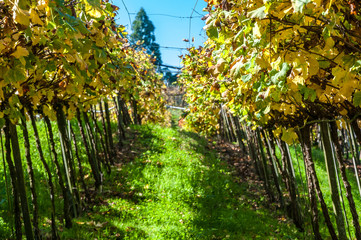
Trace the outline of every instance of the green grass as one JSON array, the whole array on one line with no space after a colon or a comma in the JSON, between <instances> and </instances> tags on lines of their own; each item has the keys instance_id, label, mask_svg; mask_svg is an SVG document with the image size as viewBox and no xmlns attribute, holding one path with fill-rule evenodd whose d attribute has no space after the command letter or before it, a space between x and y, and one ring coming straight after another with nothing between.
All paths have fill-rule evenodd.
<instances>
[{"instance_id":1,"label":"green grass","mask_svg":"<svg viewBox=\"0 0 361 240\"><path fill-rule=\"evenodd\" d=\"M134 160L123 165L108 178L105 187L105 192L113 193L118 192L117 196L109 196L98 199L101 203L96 206L90 214L74 220L74 228L63 232L61 237L76 239L178 239L303 239L303 235L297 231L290 221L281 220L281 214L261 207L255 210L252 206L258 200L250 198L247 184L242 185L236 184L229 168L219 160L216 153L206 147L207 141L195 134L178 130L174 128L165 128L158 126L149 125L133 127L138 133L139 157Z\"/></svg>"},{"instance_id":2,"label":"green grass","mask_svg":"<svg viewBox=\"0 0 361 240\"><path fill-rule=\"evenodd\" d=\"M153 125L134 126L132 131L139 132L134 149L138 157L132 161L126 161L114 168L111 175L105 176L104 193L94 199L96 205L80 217L74 220L74 227L70 229L61 229L62 224L58 222L59 229L62 239L225 239L304 239L312 234L309 216L305 214L306 226L306 233L299 233L290 221L283 219L282 213L264 208L264 199L257 199L249 191L250 187L246 184L235 183L232 169L228 167L218 158L216 153L207 148L207 141L195 134L179 130L177 124L182 111L172 109L172 129ZM45 170L38 157L32 128L29 123L28 128L32 147L31 151L36 179L41 218L40 223L41 232L50 232L49 220L50 202ZM4 177L4 169L1 164L0 171L0 240L11 237L11 213L8 206ZM332 214L332 202L322 150L314 148L313 153L316 169L326 203ZM301 186L306 183L303 161L299 147L296 154L294 148L290 147L295 169L296 177L301 195L307 194L307 190ZM43 121L38 123L38 128L45 156L53 172L54 181L56 181L54 166L50 158L47 138ZM348 176L351 183L356 206L361 206L361 199L357 190L356 180L353 171L349 171ZM62 200L59 187L57 186L56 207L58 220L62 213ZM53 123L54 135L60 162L62 161L57 125ZM344 200L351 232L353 232L352 219L343 187ZM81 156L86 174L91 172L86 160L85 148L81 147ZM326 240L329 235L320 210L321 231ZM24 157L23 138L20 127L18 127L19 138L23 158ZM24 158L23 165L27 188L29 189L28 177ZM72 123L80 144L81 140L77 124ZM30 190L28 196L30 210L31 206ZM307 204L303 212L308 213ZM87 179L92 185L92 177ZM361 208L357 208L360 216ZM335 217L331 214L333 222Z\"/></svg>"},{"instance_id":3,"label":"green grass","mask_svg":"<svg viewBox=\"0 0 361 240\"><path fill-rule=\"evenodd\" d=\"M169 109L168 111L170 112L172 117L171 118L172 126L174 126L174 127L178 125L178 121L179 121L184 111L179 109Z\"/></svg>"},{"instance_id":4,"label":"green grass","mask_svg":"<svg viewBox=\"0 0 361 240\"><path fill-rule=\"evenodd\" d=\"M27 127L29 132L30 150L33 166L34 174L36 181L36 185L35 185L38 197L39 213L40 217L39 222L39 227L41 231L45 233L50 232L50 227L49 222L51 209L50 192L47 181L47 175L44 167L40 160L36 145L33 129L29 121ZM0 239L11 238L11 225L13 213L9 209L9 205L7 198L4 167L1 162L0 173ZM44 156L51 170L56 191L55 199L57 219L59 219L62 213L63 199L59 194L61 193L60 188L57 183L57 179L55 169L55 165L50 156L50 147L48 143L48 137L46 131L45 125L43 121L38 121L37 125ZM29 177L27 170L27 165L25 159L24 139L22 129L19 125L17 128L21 154L23 161L23 167L28 200L29 208L32 212L32 208L30 192ZM54 139L58 156L58 160L62 165L61 149L57 126L55 122L52 122L52 126L54 135ZM78 139L78 144L80 146L80 157L85 160L86 156L84 147L82 146L78 127L77 127L76 122L71 122ZM12 204L11 183L8 168L6 164L6 171L8 179L8 183L10 190L10 204ZM88 174L91 167L86 162L88 161L83 161L83 167ZM60 221L57 225L61 226Z\"/></svg>"},{"instance_id":5,"label":"green grass","mask_svg":"<svg viewBox=\"0 0 361 240\"><path fill-rule=\"evenodd\" d=\"M312 150L313 159L315 163L315 167L318 179L320 184L324 199L327 205L334 227L337 233L336 221L333 212L332 204L331 193L328 181L328 177L326 168L325 164L323 151L317 148L318 147L313 147ZM304 162L302 156L302 152L299 146L295 149L294 146L290 146L290 151L292 158L294 166L296 178L301 196L304 198L307 196L307 185L305 173L305 167ZM358 191L356 179L353 170L348 170L347 173L348 179L352 187L352 192L353 196L357 209L358 215L361 216L361 199ZM354 236L354 228L352 224L352 217L351 213L349 209L349 205L348 201L346 197L346 192L339 171L340 184L342 188L343 198L347 215L348 222L350 230L352 236ZM320 228L322 235L326 238L330 238L329 233L324 221L321 208L318 205L321 223ZM312 232L312 231L309 219L309 215L305 214L306 220L306 227L308 232ZM310 204L304 199L307 205L305 206L304 213L307 213L309 209L307 206Z\"/></svg>"}]
</instances>

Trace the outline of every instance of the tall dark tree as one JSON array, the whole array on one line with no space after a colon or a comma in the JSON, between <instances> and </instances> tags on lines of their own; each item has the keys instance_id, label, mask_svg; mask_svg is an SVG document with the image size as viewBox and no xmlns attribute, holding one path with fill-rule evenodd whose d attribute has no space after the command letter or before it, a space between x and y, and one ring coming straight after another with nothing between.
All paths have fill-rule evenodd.
<instances>
[{"instance_id":1,"label":"tall dark tree","mask_svg":"<svg viewBox=\"0 0 361 240\"><path fill-rule=\"evenodd\" d=\"M159 48L159 43L158 45L155 41L155 36L154 32L155 28L152 22L147 15L144 9L142 7L137 14L135 19L132 24L132 29L133 33L130 35L130 39L133 44L138 43L136 42L140 42L142 43L138 46L146 49L147 53L153 56L155 60L155 64L158 65L162 64L161 55Z\"/></svg>"}]
</instances>

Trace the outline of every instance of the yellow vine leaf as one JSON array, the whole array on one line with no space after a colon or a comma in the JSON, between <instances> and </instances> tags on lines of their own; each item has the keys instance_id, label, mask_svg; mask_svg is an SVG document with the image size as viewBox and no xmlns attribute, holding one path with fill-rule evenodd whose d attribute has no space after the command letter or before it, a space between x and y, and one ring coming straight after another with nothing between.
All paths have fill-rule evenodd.
<instances>
[{"instance_id":1,"label":"yellow vine leaf","mask_svg":"<svg viewBox=\"0 0 361 240\"><path fill-rule=\"evenodd\" d=\"M28 50L26 48L19 46L15 49L17 50L12 54L11 55L18 59L25 56L28 56L29 54Z\"/></svg>"},{"instance_id":2,"label":"yellow vine leaf","mask_svg":"<svg viewBox=\"0 0 361 240\"><path fill-rule=\"evenodd\" d=\"M86 3L86 9L87 15L88 13L91 17L95 18L99 18L103 15L102 14L100 7L100 1L97 1L94 5L92 4Z\"/></svg>"},{"instance_id":3,"label":"yellow vine leaf","mask_svg":"<svg viewBox=\"0 0 361 240\"><path fill-rule=\"evenodd\" d=\"M100 18L102 15L102 13L96 9L92 8L94 9L90 9L92 10L88 11L88 14L92 17L96 18Z\"/></svg>"},{"instance_id":4,"label":"yellow vine leaf","mask_svg":"<svg viewBox=\"0 0 361 240\"><path fill-rule=\"evenodd\" d=\"M348 112L346 109L342 109L344 110L340 111L340 114L344 116L345 116L349 113Z\"/></svg>"},{"instance_id":5,"label":"yellow vine leaf","mask_svg":"<svg viewBox=\"0 0 361 240\"><path fill-rule=\"evenodd\" d=\"M293 98L296 102L297 103L302 103L303 99L303 97L301 93L297 91L298 92L295 92L292 94Z\"/></svg>"},{"instance_id":6,"label":"yellow vine leaf","mask_svg":"<svg viewBox=\"0 0 361 240\"><path fill-rule=\"evenodd\" d=\"M290 78L292 77L287 78L287 82L289 87L290 87L290 89L296 92L298 91L298 85L301 84L299 85L304 85L305 80L304 79L304 78L299 75L294 76L296 77Z\"/></svg>"},{"instance_id":7,"label":"yellow vine leaf","mask_svg":"<svg viewBox=\"0 0 361 240\"><path fill-rule=\"evenodd\" d=\"M263 56L261 57L256 58L256 63L262 68L267 68L269 65L269 60L265 60L267 59Z\"/></svg>"},{"instance_id":8,"label":"yellow vine leaf","mask_svg":"<svg viewBox=\"0 0 361 240\"><path fill-rule=\"evenodd\" d=\"M3 45L2 41L0 41L0 53L6 48L4 44Z\"/></svg>"},{"instance_id":9,"label":"yellow vine leaf","mask_svg":"<svg viewBox=\"0 0 361 240\"><path fill-rule=\"evenodd\" d=\"M13 38L16 42L18 40L21 35L21 33L19 32L17 33L16 33L12 35L12 40Z\"/></svg>"},{"instance_id":10,"label":"yellow vine leaf","mask_svg":"<svg viewBox=\"0 0 361 240\"><path fill-rule=\"evenodd\" d=\"M88 104L87 103L84 107L84 110L85 112L89 110L91 106Z\"/></svg>"},{"instance_id":11,"label":"yellow vine leaf","mask_svg":"<svg viewBox=\"0 0 361 240\"><path fill-rule=\"evenodd\" d=\"M316 5L317 7L321 6L322 0L313 0L313 1Z\"/></svg>"},{"instance_id":12,"label":"yellow vine leaf","mask_svg":"<svg viewBox=\"0 0 361 240\"><path fill-rule=\"evenodd\" d=\"M4 99L3 87L7 86L6 85L5 81L3 80L1 80L0 83L0 100L3 101Z\"/></svg>"},{"instance_id":13,"label":"yellow vine leaf","mask_svg":"<svg viewBox=\"0 0 361 240\"><path fill-rule=\"evenodd\" d=\"M283 104L282 108L283 107L284 114L287 115L292 115L296 112L296 108L295 105L291 105L282 103Z\"/></svg>"},{"instance_id":14,"label":"yellow vine leaf","mask_svg":"<svg viewBox=\"0 0 361 240\"><path fill-rule=\"evenodd\" d=\"M29 12L18 7L17 7L13 14L13 19L14 17L15 22L25 26L29 26L30 22L29 16L30 16Z\"/></svg>"},{"instance_id":15,"label":"yellow vine leaf","mask_svg":"<svg viewBox=\"0 0 361 240\"><path fill-rule=\"evenodd\" d=\"M288 2L284 2L286 3L282 3L279 5L278 6L272 14L273 14L277 17L281 19L283 18L292 7L290 3Z\"/></svg>"},{"instance_id":16,"label":"yellow vine leaf","mask_svg":"<svg viewBox=\"0 0 361 240\"><path fill-rule=\"evenodd\" d=\"M48 116L50 120L55 121L56 119L56 115L54 111L51 107L52 106L48 107L47 105L44 105L43 108L43 113L47 116Z\"/></svg>"},{"instance_id":17,"label":"yellow vine leaf","mask_svg":"<svg viewBox=\"0 0 361 240\"><path fill-rule=\"evenodd\" d=\"M109 39L110 42L115 45L119 44L119 41L114 37L112 35Z\"/></svg>"},{"instance_id":18,"label":"yellow vine leaf","mask_svg":"<svg viewBox=\"0 0 361 240\"><path fill-rule=\"evenodd\" d=\"M43 10L48 7L48 0L38 0L36 8L39 10Z\"/></svg>"},{"instance_id":19,"label":"yellow vine leaf","mask_svg":"<svg viewBox=\"0 0 361 240\"><path fill-rule=\"evenodd\" d=\"M279 57L271 63L272 68L278 70L280 70L280 67L282 59L283 58Z\"/></svg>"},{"instance_id":20,"label":"yellow vine leaf","mask_svg":"<svg viewBox=\"0 0 361 240\"><path fill-rule=\"evenodd\" d=\"M50 102L51 102L55 94L53 91L47 91L46 96L47 96L47 100Z\"/></svg>"},{"instance_id":21,"label":"yellow vine leaf","mask_svg":"<svg viewBox=\"0 0 361 240\"><path fill-rule=\"evenodd\" d=\"M333 39L331 38L333 37L328 37L330 38L327 38L324 49L322 50L327 51L328 51L333 47L335 43Z\"/></svg>"},{"instance_id":22,"label":"yellow vine leaf","mask_svg":"<svg viewBox=\"0 0 361 240\"><path fill-rule=\"evenodd\" d=\"M351 98L352 94L355 89L356 84L357 86L357 81L355 80L347 80L340 86L342 86L340 90L340 94L344 97L349 100L351 100Z\"/></svg>"},{"instance_id":23,"label":"yellow vine leaf","mask_svg":"<svg viewBox=\"0 0 361 240\"><path fill-rule=\"evenodd\" d=\"M102 47L100 48L105 47L105 44L106 46L103 36L105 36L101 33L98 33L95 40L96 40L96 46L100 47Z\"/></svg>"},{"instance_id":24,"label":"yellow vine leaf","mask_svg":"<svg viewBox=\"0 0 361 240\"><path fill-rule=\"evenodd\" d=\"M34 108L37 108L37 106L40 102L42 96L41 95L38 91L33 97L32 100Z\"/></svg>"},{"instance_id":25,"label":"yellow vine leaf","mask_svg":"<svg viewBox=\"0 0 361 240\"><path fill-rule=\"evenodd\" d=\"M309 76L317 75L319 71L319 64L317 60L314 56L310 55L308 56L309 72Z\"/></svg>"},{"instance_id":26,"label":"yellow vine leaf","mask_svg":"<svg viewBox=\"0 0 361 240\"><path fill-rule=\"evenodd\" d=\"M31 9L30 12L30 18L32 22L32 23L42 25L44 24L37 13L34 9Z\"/></svg>"},{"instance_id":27,"label":"yellow vine leaf","mask_svg":"<svg viewBox=\"0 0 361 240\"><path fill-rule=\"evenodd\" d=\"M282 137L281 139L285 142L290 145L291 143L292 145L293 141L298 139L297 135L294 130L294 128L284 129L283 127L282 132Z\"/></svg>"},{"instance_id":28,"label":"yellow vine leaf","mask_svg":"<svg viewBox=\"0 0 361 240\"><path fill-rule=\"evenodd\" d=\"M334 77L333 82L334 84L338 84L342 83L345 78L346 80L347 72L348 71L346 71L340 67L336 66L338 67L333 68L332 70L332 74Z\"/></svg>"},{"instance_id":29,"label":"yellow vine leaf","mask_svg":"<svg viewBox=\"0 0 361 240\"><path fill-rule=\"evenodd\" d=\"M280 127L277 128L274 130L273 131L274 136L278 137L281 133L282 132L282 128L278 128Z\"/></svg>"},{"instance_id":30,"label":"yellow vine leaf","mask_svg":"<svg viewBox=\"0 0 361 240\"><path fill-rule=\"evenodd\" d=\"M67 115L67 119L70 120L74 118L76 112L76 108L73 103L70 103L69 106L67 113L68 113Z\"/></svg>"}]
</instances>

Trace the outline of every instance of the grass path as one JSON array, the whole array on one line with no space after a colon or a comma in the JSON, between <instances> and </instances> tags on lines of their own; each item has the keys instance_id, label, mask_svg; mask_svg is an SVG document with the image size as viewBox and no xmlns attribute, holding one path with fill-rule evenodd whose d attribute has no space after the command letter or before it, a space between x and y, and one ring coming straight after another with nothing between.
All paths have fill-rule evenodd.
<instances>
[{"instance_id":1,"label":"grass path","mask_svg":"<svg viewBox=\"0 0 361 240\"><path fill-rule=\"evenodd\" d=\"M123 162L118 164L110 176L105 177L104 194L94 199L95 205L91 211L80 218L74 219L74 228L70 230L63 230L61 238L70 239L208 239L304 239L292 224L278 213L262 207L262 199L255 199L247 192L250 187L247 183L237 183L231 167L219 158L217 153L209 148L206 140L194 134L173 128L166 128L148 125L135 127L136 135L131 136L125 151L128 155L123 157ZM129 155L138 157L128 160Z\"/></svg>"}]
</instances>

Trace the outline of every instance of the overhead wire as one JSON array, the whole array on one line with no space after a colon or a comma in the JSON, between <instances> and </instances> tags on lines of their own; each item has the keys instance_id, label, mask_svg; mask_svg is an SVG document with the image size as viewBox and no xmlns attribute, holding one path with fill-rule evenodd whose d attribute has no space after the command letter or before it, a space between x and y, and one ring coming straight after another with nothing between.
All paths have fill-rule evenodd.
<instances>
[{"instance_id":1,"label":"overhead wire","mask_svg":"<svg viewBox=\"0 0 361 240\"><path fill-rule=\"evenodd\" d=\"M163 64L158 64L158 66L163 67L174 69L180 70L183 68L174 66Z\"/></svg>"},{"instance_id":2,"label":"overhead wire","mask_svg":"<svg viewBox=\"0 0 361 240\"><path fill-rule=\"evenodd\" d=\"M131 19L130 14L126 5L124 1L125 0L122 0L122 2L126 11L128 15L129 21L129 27L131 28L132 23Z\"/></svg>"},{"instance_id":3,"label":"overhead wire","mask_svg":"<svg viewBox=\"0 0 361 240\"><path fill-rule=\"evenodd\" d=\"M196 10L194 8L194 12L198 14L199 15L201 16L196 16L199 17L204 17L206 16L200 13ZM195 18L196 18L196 17L192 17Z\"/></svg>"},{"instance_id":4,"label":"overhead wire","mask_svg":"<svg viewBox=\"0 0 361 240\"><path fill-rule=\"evenodd\" d=\"M195 11L195 7L196 9L199 0L196 0L196 2L190 16L189 21L189 34L188 39L189 47L191 47L191 40L192 42L191 37L191 30L192 20L193 14Z\"/></svg>"},{"instance_id":5,"label":"overhead wire","mask_svg":"<svg viewBox=\"0 0 361 240\"><path fill-rule=\"evenodd\" d=\"M188 50L188 48L176 47L162 46L158 46L161 48L167 49L178 50L182 51L183 50Z\"/></svg>"},{"instance_id":6,"label":"overhead wire","mask_svg":"<svg viewBox=\"0 0 361 240\"><path fill-rule=\"evenodd\" d=\"M203 16L190 16L192 17L179 16L167 14L157 13L153 14L148 14L146 15L153 16L162 16L176 18L184 19L195 18L200 18ZM138 13L128 13L131 15L135 15Z\"/></svg>"},{"instance_id":7,"label":"overhead wire","mask_svg":"<svg viewBox=\"0 0 361 240\"><path fill-rule=\"evenodd\" d=\"M189 19L189 36L188 38L189 42L189 46L190 48L191 40L191 35L192 19L195 18L200 18L205 16L201 14L196 10L196 9L199 0L196 0L196 2L189 17L172 15L168 14L156 13L152 14L148 14L146 15L161 16L170 17L174 18L185 19ZM135 15L138 13L130 13L124 1L125 0L122 0L123 5L128 15L130 29L132 22L130 14L131 15ZM165 46L160 46L160 48L166 49L179 50L180 52L184 50L187 50L188 48L175 47ZM182 68L163 64L158 66L166 67L171 69L175 69L179 71ZM193 16L194 13L196 13L200 16Z\"/></svg>"}]
</instances>

